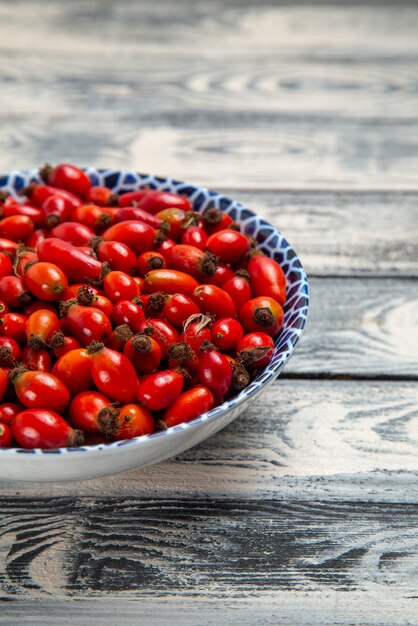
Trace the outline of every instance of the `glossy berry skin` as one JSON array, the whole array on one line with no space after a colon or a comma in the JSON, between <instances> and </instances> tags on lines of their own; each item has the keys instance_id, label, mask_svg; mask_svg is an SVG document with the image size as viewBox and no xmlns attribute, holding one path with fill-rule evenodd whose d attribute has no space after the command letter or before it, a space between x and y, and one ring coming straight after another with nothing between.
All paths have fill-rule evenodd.
<instances>
[{"instance_id":1,"label":"glossy berry skin","mask_svg":"<svg viewBox=\"0 0 418 626\"><path fill-rule=\"evenodd\" d=\"M113 225L102 234L102 238L106 241L118 241L125 244L127 246L133 251L135 255L138 255L145 251L150 250L153 246L155 234L155 229L148 225L134 220L128 220Z\"/></svg>"},{"instance_id":2,"label":"glossy berry skin","mask_svg":"<svg viewBox=\"0 0 418 626\"><path fill-rule=\"evenodd\" d=\"M196 247L203 251L206 250L206 243L208 239L208 235L202 227L196 226L192 226L186 229L185 229L182 235L181 242L182 244L195 246Z\"/></svg>"},{"instance_id":3,"label":"glossy berry skin","mask_svg":"<svg viewBox=\"0 0 418 626\"><path fill-rule=\"evenodd\" d=\"M10 309L21 309L31 301L31 297L27 289L25 282L18 276L11 275L9 276L5 276L0 279L0 298L7 304Z\"/></svg>"},{"instance_id":4,"label":"glossy berry skin","mask_svg":"<svg viewBox=\"0 0 418 626\"><path fill-rule=\"evenodd\" d=\"M106 187L100 186L91 186L86 196L86 200L91 203L102 207L109 206L117 206L119 200L119 196L110 189Z\"/></svg>"},{"instance_id":5,"label":"glossy berry skin","mask_svg":"<svg viewBox=\"0 0 418 626\"><path fill-rule=\"evenodd\" d=\"M167 266L171 269L182 271L192 276L200 281L210 278L216 272L217 266L217 262L213 255L206 253L194 246L181 244L177 244L170 249L166 254Z\"/></svg>"},{"instance_id":6,"label":"glossy berry skin","mask_svg":"<svg viewBox=\"0 0 418 626\"><path fill-rule=\"evenodd\" d=\"M31 218L25 215L14 215L0 220L0 237L17 242L24 242L33 234L35 227Z\"/></svg>"},{"instance_id":7,"label":"glossy berry skin","mask_svg":"<svg viewBox=\"0 0 418 626\"><path fill-rule=\"evenodd\" d=\"M235 230L226 229L217 232L210 236L207 242L207 249L218 257L223 263L235 263L241 260L250 249L250 243L246 236Z\"/></svg>"},{"instance_id":8,"label":"glossy berry skin","mask_svg":"<svg viewBox=\"0 0 418 626\"><path fill-rule=\"evenodd\" d=\"M229 294L234 302L237 312L239 312L244 304L253 297L249 281L246 277L237 274L229 279L227 282L225 282L222 288Z\"/></svg>"},{"instance_id":9,"label":"glossy berry skin","mask_svg":"<svg viewBox=\"0 0 418 626\"><path fill-rule=\"evenodd\" d=\"M149 327L151 330L151 337L159 344L161 351L161 357L163 360L167 359L168 353L168 349L170 345L179 341L179 333L168 321L157 318L149 318Z\"/></svg>"},{"instance_id":10,"label":"glossy berry skin","mask_svg":"<svg viewBox=\"0 0 418 626\"><path fill-rule=\"evenodd\" d=\"M15 418L12 425L12 430L13 436L20 447L27 448L41 448L52 449L56 448L77 446L82 444L84 439L83 433L78 430L74 430L61 416L52 410L42 409L31 409L20 412Z\"/></svg>"},{"instance_id":11,"label":"glossy berry skin","mask_svg":"<svg viewBox=\"0 0 418 626\"><path fill-rule=\"evenodd\" d=\"M1 217L3 218L10 217L16 215L24 215L30 218L33 223L35 228L38 228L44 224L44 217L42 212L39 208L28 205L22 204L16 202L12 204L0 206Z\"/></svg>"},{"instance_id":12,"label":"glossy berry skin","mask_svg":"<svg viewBox=\"0 0 418 626\"><path fill-rule=\"evenodd\" d=\"M27 270L31 267L31 265L39 260L35 251L22 249L18 251L15 257L14 266L14 273L18 276L24 278Z\"/></svg>"},{"instance_id":13,"label":"glossy berry skin","mask_svg":"<svg viewBox=\"0 0 418 626\"><path fill-rule=\"evenodd\" d=\"M71 336L67 336L61 335L60 340L55 342L55 345L53 339L51 342L51 347L56 358L58 359L68 352L72 350L78 349L82 347L82 344L78 340Z\"/></svg>"},{"instance_id":14,"label":"glossy berry skin","mask_svg":"<svg viewBox=\"0 0 418 626\"><path fill-rule=\"evenodd\" d=\"M59 300L68 285L68 280L65 274L59 267L52 263L46 262L39 262L29 266L25 274L25 282L30 292L37 298L48 301L52 301Z\"/></svg>"},{"instance_id":15,"label":"glossy berry skin","mask_svg":"<svg viewBox=\"0 0 418 626\"><path fill-rule=\"evenodd\" d=\"M47 238L38 245L37 252L40 261L48 261L57 265L65 274L70 282L83 282L89 281L100 282L103 272L103 265L99 260L95 259L82 251L77 247L69 243L57 238Z\"/></svg>"},{"instance_id":16,"label":"glossy berry skin","mask_svg":"<svg viewBox=\"0 0 418 626\"><path fill-rule=\"evenodd\" d=\"M94 307L72 304L69 308L66 314L66 321L71 334L83 344L87 346L93 341L104 341L109 337L112 331L111 323L106 314Z\"/></svg>"},{"instance_id":17,"label":"glossy berry skin","mask_svg":"<svg viewBox=\"0 0 418 626\"><path fill-rule=\"evenodd\" d=\"M9 370L8 368L0 367L0 401L2 400L6 392L8 385L9 380L8 378Z\"/></svg>"},{"instance_id":18,"label":"glossy berry skin","mask_svg":"<svg viewBox=\"0 0 418 626\"><path fill-rule=\"evenodd\" d=\"M244 328L248 332L253 332L260 331L272 336L277 335L283 326L284 314L282 307L277 301L269 297L259 297L251 299L242 308L239 315L239 319Z\"/></svg>"},{"instance_id":19,"label":"glossy berry skin","mask_svg":"<svg viewBox=\"0 0 418 626\"><path fill-rule=\"evenodd\" d=\"M158 343L153 338L142 335L136 335L127 341L122 352L131 362L139 374L149 374L156 371L161 361L161 349Z\"/></svg>"},{"instance_id":20,"label":"glossy berry skin","mask_svg":"<svg viewBox=\"0 0 418 626\"><path fill-rule=\"evenodd\" d=\"M194 322L188 323L185 327L185 329L180 336L180 342L184 342L188 344L196 355L200 355L200 349L204 342L210 341L211 337L211 333L209 324L210 318L203 319L202 321L201 316Z\"/></svg>"},{"instance_id":21,"label":"glossy berry skin","mask_svg":"<svg viewBox=\"0 0 418 626\"><path fill-rule=\"evenodd\" d=\"M191 297L193 293L199 286L198 281L194 278L186 273L177 270L167 269L161 269L159 270L151 270L145 277L145 288L147 293L162 292L169 294L180 293Z\"/></svg>"},{"instance_id":22,"label":"glossy berry skin","mask_svg":"<svg viewBox=\"0 0 418 626\"><path fill-rule=\"evenodd\" d=\"M21 361L24 365L30 369L39 371L48 372L51 370L52 363L51 358L49 352L45 349L35 349L28 345L23 348L21 355Z\"/></svg>"},{"instance_id":23,"label":"glossy berry skin","mask_svg":"<svg viewBox=\"0 0 418 626\"><path fill-rule=\"evenodd\" d=\"M48 198L52 196L60 196L65 199L68 204L74 209L82 204L82 200L75 195L63 189L58 189L49 185L35 183L31 183L26 191L31 203L35 206L41 208Z\"/></svg>"},{"instance_id":24,"label":"glossy berry skin","mask_svg":"<svg viewBox=\"0 0 418 626\"><path fill-rule=\"evenodd\" d=\"M211 330L211 341L216 347L223 351L230 351L235 349L244 335L244 331L242 325L235 318L222 318L213 323Z\"/></svg>"},{"instance_id":25,"label":"glossy berry skin","mask_svg":"<svg viewBox=\"0 0 418 626\"><path fill-rule=\"evenodd\" d=\"M66 198L66 197L59 194L55 194L48 197L42 205L41 210L43 214L45 225L49 228L53 228L58 224L70 220L74 208L73 203Z\"/></svg>"},{"instance_id":26,"label":"glossy berry skin","mask_svg":"<svg viewBox=\"0 0 418 626\"><path fill-rule=\"evenodd\" d=\"M12 433L10 428L7 424L1 423L0 424L0 448L9 448L11 445L13 437L12 438Z\"/></svg>"},{"instance_id":27,"label":"glossy berry skin","mask_svg":"<svg viewBox=\"0 0 418 626\"><path fill-rule=\"evenodd\" d=\"M57 360L52 369L51 373L63 382L70 392L71 397L90 388L93 382L91 371L91 358L85 349L79 349L68 352Z\"/></svg>"},{"instance_id":28,"label":"glossy berry skin","mask_svg":"<svg viewBox=\"0 0 418 626\"><path fill-rule=\"evenodd\" d=\"M12 367L19 359L21 354L21 350L19 345L13 338L1 335L0 336L0 367Z\"/></svg>"},{"instance_id":29,"label":"glossy berry skin","mask_svg":"<svg viewBox=\"0 0 418 626\"><path fill-rule=\"evenodd\" d=\"M137 207L125 207L117 210L116 215L115 222L119 222L127 220L136 220L149 225L156 229L161 227L165 221L154 215L153 215ZM166 223L166 227L168 226Z\"/></svg>"},{"instance_id":30,"label":"glossy berry skin","mask_svg":"<svg viewBox=\"0 0 418 626\"><path fill-rule=\"evenodd\" d=\"M156 269L164 269L166 266L166 260L164 256L160 253L155 251L147 251L138 256L136 269L141 276L145 276L149 271Z\"/></svg>"},{"instance_id":31,"label":"glossy berry skin","mask_svg":"<svg viewBox=\"0 0 418 626\"><path fill-rule=\"evenodd\" d=\"M148 435L154 432L155 428L154 418L148 410L140 405L131 403L123 405L118 411L117 417L110 421L109 427L105 429L107 436L118 441Z\"/></svg>"},{"instance_id":32,"label":"glossy berry skin","mask_svg":"<svg viewBox=\"0 0 418 626\"><path fill-rule=\"evenodd\" d=\"M246 335L241 339L237 347L237 355L240 356L244 352L249 353L247 358L245 358L244 364L247 369L257 369L267 366L273 357L274 343L272 337L263 332L254 332Z\"/></svg>"},{"instance_id":33,"label":"glossy berry skin","mask_svg":"<svg viewBox=\"0 0 418 626\"><path fill-rule=\"evenodd\" d=\"M19 343L26 340L26 336L25 332L27 324L27 318L19 313L10 312L3 315L0 319L0 332L2 335L10 337L14 339Z\"/></svg>"},{"instance_id":34,"label":"glossy berry skin","mask_svg":"<svg viewBox=\"0 0 418 626\"><path fill-rule=\"evenodd\" d=\"M80 223L67 221L69 222L63 222L54 227L51 231L51 237L60 239L75 246L84 246L95 236L95 232L91 228Z\"/></svg>"},{"instance_id":35,"label":"glossy berry skin","mask_svg":"<svg viewBox=\"0 0 418 626\"><path fill-rule=\"evenodd\" d=\"M198 286L194 291L192 297L199 307L202 313L212 316L216 319L227 317L236 317L236 311L234 303L230 295L221 288L214 285L208 284Z\"/></svg>"},{"instance_id":36,"label":"glossy berry skin","mask_svg":"<svg viewBox=\"0 0 418 626\"><path fill-rule=\"evenodd\" d=\"M179 371L168 369L170 370L161 370L147 376L143 377L140 381L138 393L138 401L149 410L154 411L160 411L166 409L176 400L183 390L184 381L184 377Z\"/></svg>"},{"instance_id":37,"label":"glossy berry skin","mask_svg":"<svg viewBox=\"0 0 418 626\"><path fill-rule=\"evenodd\" d=\"M187 198L169 192L154 190L150 190L138 201L138 207L154 215L165 209L176 208L187 212L192 209L190 202Z\"/></svg>"},{"instance_id":38,"label":"glossy berry skin","mask_svg":"<svg viewBox=\"0 0 418 626\"><path fill-rule=\"evenodd\" d=\"M12 381L14 385L18 400L27 408L41 408L46 409L60 413L66 408L70 398L70 394L67 388L59 379L48 372L24 370L16 373L11 372Z\"/></svg>"},{"instance_id":39,"label":"glossy berry skin","mask_svg":"<svg viewBox=\"0 0 418 626\"><path fill-rule=\"evenodd\" d=\"M130 248L124 244L118 241L102 241L95 247L96 254L99 261L109 263L112 270L118 270L126 273L131 274L136 267L137 261L136 256Z\"/></svg>"},{"instance_id":40,"label":"glossy berry skin","mask_svg":"<svg viewBox=\"0 0 418 626\"><path fill-rule=\"evenodd\" d=\"M71 219L88 227L96 233L100 233L108 228L112 223L112 216L102 208L93 204L84 204L77 208L72 214Z\"/></svg>"},{"instance_id":41,"label":"glossy berry skin","mask_svg":"<svg viewBox=\"0 0 418 626\"><path fill-rule=\"evenodd\" d=\"M202 350L199 360L198 372L199 382L211 390L214 395L218 400L222 400L230 388L232 381L232 368L227 358L222 354L213 349Z\"/></svg>"},{"instance_id":42,"label":"glossy berry skin","mask_svg":"<svg viewBox=\"0 0 418 626\"><path fill-rule=\"evenodd\" d=\"M190 298L182 294L175 294L168 296L163 306L163 316L174 326L178 329L183 329L183 325L190 316L199 314L200 310L196 303Z\"/></svg>"},{"instance_id":43,"label":"glossy berry skin","mask_svg":"<svg viewBox=\"0 0 418 626\"><path fill-rule=\"evenodd\" d=\"M247 266L247 270L250 276L251 289L255 296L266 296L274 298L282 307L286 299L286 278L283 271L278 263L272 258L264 256L253 256L250 260Z\"/></svg>"},{"instance_id":44,"label":"glossy berry skin","mask_svg":"<svg viewBox=\"0 0 418 626\"><path fill-rule=\"evenodd\" d=\"M103 286L107 297L113 302L115 303L121 300L131 300L139 295L139 289L132 277L125 273L117 270L113 270L106 275L103 282Z\"/></svg>"},{"instance_id":45,"label":"glossy berry skin","mask_svg":"<svg viewBox=\"0 0 418 626\"><path fill-rule=\"evenodd\" d=\"M217 268L215 273L210 277L206 278L202 280L203 283L212 284L222 288L225 283L235 275L231 268L223 264L219 264Z\"/></svg>"},{"instance_id":46,"label":"glossy berry skin","mask_svg":"<svg viewBox=\"0 0 418 626\"><path fill-rule=\"evenodd\" d=\"M92 359L92 375L94 383L99 390L112 400L124 403L134 402L136 400L139 384L137 375L133 365L125 355L108 348L93 345L89 349Z\"/></svg>"},{"instance_id":47,"label":"glossy berry skin","mask_svg":"<svg viewBox=\"0 0 418 626\"><path fill-rule=\"evenodd\" d=\"M36 229L29 239L25 242L28 247L36 249L40 242L49 237L49 232L47 229L43 228L38 228L40 229Z\"/></svg>"},{"instance_id":48,"label":"glossy berry skin","mask_svg":"<svg viewBox=\"0 0 418 626\"><path fill-rule=\"evenodd\" d=\"M41 170L41 175L44 181L50 186L65 190L81 198L86 198L89 193L91 186L90 178L79 168L71 164L65 163L61 163L54 167L46 166Z\"/></svg>"},{"instance_id":49,"label":"glossy berry skin","mask_svg":"<svg viewBox=\"0 0 418 626\"><path fill-rule=\"evenodd\" d=\"M16 415L24 409L23 405L11 402L7 402L9 403L4 403L0 405L0 423L10 425Z\"/></svg>"},{"instance_id":50,"label":"glossy berry skin","mask_svg":"<svg viewBox=\"0 0 418 626\"><path fill-rule=\"evenodd\" d=\"M111 401L103 394L96 391L85 391L75 395L70 404L68 413L71 422L73 426L82 430L88 433L92 433L99 432L98 417L101 410L111 405Z\"/></svg>"},{"instance_id":51,"label":"glossy berry skin","mask_svg":"<svg viewBox=\"0 0 418 626\"><path fill-rule=\"evenodd\" d=\"M59 320L55 312L53 312L47 309L39 309L35 311L28 317L25 331L27 340L29 345L36 349L43 349L52 337L60 328Z\"/></svg>"},{"instance_id":52,"label":"glossy berry skin","mask_svg":"<svg viewBox=\"0 0 418 626\"><path fill-rule=\"evenodd\" d=\"M216 232L227 229L233 224L233 219L227 214L223 212L219 209L214 208L210 208L204 213L203 217L205 224L206 228L205 229L208 234L211 235Z\"/></svg>"},{"instance_id":53,"label":"glossy berry skin","mask_svg":"<svg viewBox=\"0 0 418 626\"><path fill-rule=\"evenodd\" d=\"M7 276L13 273L13 265L12 260L10 255L4 252L0 252L0 278Z\"/></svg>"},{"instance_id":54,"label":"glossy berry skin","mask_svg":"<svg viewBox=\"0 0 418 626\"><path fill-rule=\"evenodd\" d=\"M146 317L141 307L129 300L121 300L115 304L112 313L112 320L117 325L127 324L132 331L136 333L142 332L146 324Z\"/></svg>"},{"instance_id":55,"label":"glossy berry skin","mask_svg":"<svg viewBox=\"0 0 418 626\"><path fill-rule=\"evenodd\" d=\"M120 195L119 200L119 207L135 207L139 204L137 203L151 190L147 189L141 189L133 191L124 193Z\"/></svg>"},{"instance_id":56,"label":"glossy berry skin","mask_svg":"<svg viewBox=\"0 0 418 626\"><path fill-rule=\"evenodd\" d=\"M170 229L169 232L169 236L177 242L179 242L181 238L184 231L183 226L185 222L186 218L186 212L181 209L173 207L169 207L159 212L154 216L169 225Z\"/></svg>"},{"instance_id":57,"label":"glossy berry skin","mask_svg":"<svg viewBox=\"0 0 418 626\"><path fill-rule=\"evenodd\" d=\"M181 423L190 421L213 408L215 403L215 399L211 391L207 388L201 385L197 385L181 394L175 401L166 411L161 421L161 425L166 428L172 427Z\"/></svg>"}]
</instances>

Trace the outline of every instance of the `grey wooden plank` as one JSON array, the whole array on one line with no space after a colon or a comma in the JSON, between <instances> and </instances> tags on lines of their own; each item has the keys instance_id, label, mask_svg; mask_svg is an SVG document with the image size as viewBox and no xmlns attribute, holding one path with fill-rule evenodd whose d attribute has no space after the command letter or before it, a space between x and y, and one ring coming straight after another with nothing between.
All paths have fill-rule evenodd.
<instances>
[{"instance_id":1,"label":"grey wooden plank","mask_svg":"<svg viewBox=\"0 0 418 626\"><path fill-rule=\"evenodd\" d=\"M255 210L281 230L301 255L308 274L323 275L369 275L380 276L387 275L417 276L418 262L418 195L411 193L397 193L303 192L267 191L247 192L229 188L226 193Z\"/></svg>"},{"instance_id":2,"label":"grey wooden plank","mask_svg":"<svg viewBox=\"0 0 418 626\"><path fill-rule=\"evenodd\" d=\"M129 113L139 108L144 114L173 112L183 109L196 112L206 111L249 112L272 114L277 116L315 118L325 123L332 119L373 119L415 121L418 101L417 76L418 48L407 56L359 56L355 46L340 57L334 53L310 54L304 49L284 51L277 47L267 51L231 49L222 54L201 54L191 58L189 52L173 47L167 62L167 44L148 52L140 47L141 65L132 63L132 51L117 50L118 40L112 40L108 45L115 50L114 56L104 56L99 52L75 49L52 52L45 50L32 51L29 71L26 50L2 50L2 85L3 113L35 114L85 112L92 109ZM156 25L150 24L150 31L158 29ZM33 100L34 91L38 97Z\"/></svg>"},{"instance_id":3,"label":"grey wooden plank","mask_svg":"<svg viewBox=\"0 0 418 626\"><path fill-rule=\"evenodd\" d=\"M319 500L418 503L417 384L388 382L279 380L271 386L257 403L226 429L175 459L141 470L135 470L116 476L81 482L46 484L21 483L0 481L0 494L8 498L77 496L81 497L170 498L193 501L197 498L256 500L284 498L315 502Z\"/></svg>"},{"instance_id":4,"label":"grey wooden plank","mask_svg":"<svg viewBox=\"0 0 418 626\"><path fill-rule=\"evenodd\" d=\"M184 601L199 607L200 600L221 600L231 607L235 598L262 601L263 596L292 594L294 602L316 592L318 601L329 592L336 603L339 593L363 595L360 606L371 608L365 597L369 595L389 606L411 611L417 587L418 505L267 501L195 501L126 499L108 500L63 498L42 500L32 498L11 502L2 498L2 517L0 522L3 558L0 567L0 579L3 597L17 598L19 602L3 604L2 617L22 600L42 598L47 594L56 600L65 598L112 597L125 601L129 598L165 602L169 611L171 603ZM115 607L104 606L101 610L111 614ZM260 617L269 618L269 613L261 613ZM404 611L392 614L404 617Z\"/></svg>"},{"instance_id":5,"label":"grey wooden plank","mask_svg":"<svg viewBox=\"0 0 418 626\"><path fill-rule=\"evenodd\" d=\"M395 587L387 585L382 593L358 590L348 592L329 589L322 592L318 591L276 590L272 593L264 592L259 595L236 597L225 602L221 589L218 598L173 596L169 601L150 597L126 600L121 597L101 597L93 599L52 599L45 597L41 600L18 599L5 602L0 615L0 624L11 626L18 624L40 624L44 626L72 626L76 623L91 626L106 622L111 626L118 625L123 621L124 626L134 626L149 622L156 626L179 624L186 626L235 626L240 623L246 626L272 626L298 624L302 626L362 624L373 626L389 626L413 624L417 622L416 596L402 596Z\"/></svg>"}]
</instances>

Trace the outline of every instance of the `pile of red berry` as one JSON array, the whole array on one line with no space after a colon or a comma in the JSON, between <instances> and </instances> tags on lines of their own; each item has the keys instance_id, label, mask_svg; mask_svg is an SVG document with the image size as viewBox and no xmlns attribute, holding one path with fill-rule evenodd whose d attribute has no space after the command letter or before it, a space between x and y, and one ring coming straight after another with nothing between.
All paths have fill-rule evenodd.
<instances>
[{"instance_id":1,"label":"pile of red berry","mask_svg":"<svg viewBox=\"0 0 418 626\"><path fill-rule=\"evenodd\" d=\"M118 196L106 187L94 186L82 170L72 165L62 164L55 167L46 166L39 171L44 184L31 183L19 200L5 194L0 195L0 441L0 447L52 448L90 444L137 437L193 419L242 390L249 383L254 372L267 365L272 357L275 337L281 331L286 290L285 276L278 263L258 250L252 237L241 233L231 217L214 207L202 214L196 213L187 197L146 188Z\"/></svg>"}]
</instances>

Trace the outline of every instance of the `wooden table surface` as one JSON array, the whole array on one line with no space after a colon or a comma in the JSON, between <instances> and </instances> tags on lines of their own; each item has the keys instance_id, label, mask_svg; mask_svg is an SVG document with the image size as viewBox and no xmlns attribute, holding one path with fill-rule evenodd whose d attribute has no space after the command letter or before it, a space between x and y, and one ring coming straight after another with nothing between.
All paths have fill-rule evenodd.
<instances>
[{"instance_id":1,"label":"wooden table surface","mask_svg":"<svg viewBox=\"0 0 418 626\"><path fill-rule=\"evenodd\" d=\"M224 431L175 459L143 470L94 481L60 484L0 483L0 624L166 625L418 624L418 4L413 2L286 2L238 0L115 1L0 0L0 169L32 167L47 161L135 168L209 185L241 200L279 226L299 252L310 277L312 302L308 330L284 374L255 406Z\"/></svg>"}]
</instances>

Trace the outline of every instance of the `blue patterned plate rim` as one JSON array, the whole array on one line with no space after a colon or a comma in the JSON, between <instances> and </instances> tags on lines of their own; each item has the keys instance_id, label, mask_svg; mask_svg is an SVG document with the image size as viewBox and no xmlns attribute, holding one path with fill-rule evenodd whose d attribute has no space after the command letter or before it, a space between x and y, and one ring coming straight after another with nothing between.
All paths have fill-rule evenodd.
<instances>
[{"instance_id":1,"label":"blue patterned plate rim","mask_svg":"<svg viewBox=\"0 0 418 626\"><path fill-rule=\"evenodd\" d=\"M111 442L107 444L85 445L75 448L60 448L55 450L14 448L0 449L0 454L17 454L62 453L98 451L136 444L140 446L150 439L154 440L186 429L196 429L202 422L213 421L255 396L279 375L292 354L300 338L306 324L309 305L309 288L306 274L296 253L292 247L275 227L244 205L222 194L194 184L129 170L109 169L99 169L90 167L85 169L91 180L93 185L104 185L119 193L132 191L145 187L184 194L190 199L195 210L202 212L210 206L219 208L229 214L243 227L243 231L254 236L257 240L261 249L278 260L285 272L288 283L288 292L285 307L285 320L283 330L275 342L273 359L267 367L259 373L249 386L233 398L193 420L152 434L121 441ZM0 173L0 188L16 196L26 186L31 182L40 182L37 168L30 170L18 170L7 173Z\"/></svg>"}]
</instances>

